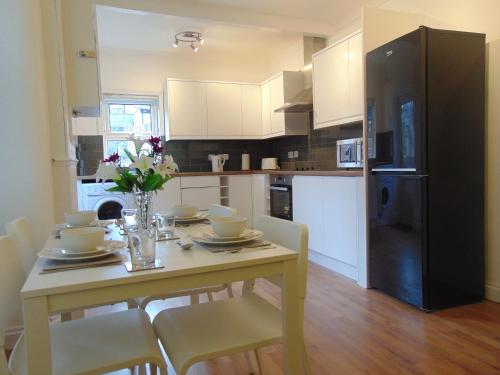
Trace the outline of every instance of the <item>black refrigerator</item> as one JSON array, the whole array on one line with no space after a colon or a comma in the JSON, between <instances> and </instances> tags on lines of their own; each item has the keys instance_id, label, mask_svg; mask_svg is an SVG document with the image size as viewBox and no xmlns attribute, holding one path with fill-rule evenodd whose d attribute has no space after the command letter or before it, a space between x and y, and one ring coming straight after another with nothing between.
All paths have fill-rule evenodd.
<instances>
[{"instance_id":1,"label":"black refrigerator","mask_svg":"<svg viewBox=\"0 0 500 375\"><path fill-rule=\"evenodd\" d=\"M366 54L366 64L368 189L369 235L369 274L370 286L421 309L428 311L480 301L484 296L484 198L485 34L420 28Z\"/></svg>"}]
</instances>

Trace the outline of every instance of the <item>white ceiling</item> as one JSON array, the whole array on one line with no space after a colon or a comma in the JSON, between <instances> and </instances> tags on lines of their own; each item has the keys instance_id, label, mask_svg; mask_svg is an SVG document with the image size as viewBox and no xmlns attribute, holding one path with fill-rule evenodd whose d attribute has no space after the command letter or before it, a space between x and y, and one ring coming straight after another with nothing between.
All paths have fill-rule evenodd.
<instances>
[{"instance_id":1,"label":"white ceiling","mask_svg":"<svg viewBox=\"0 0 500 375\"><path fill-rule=\"evenodd\" d=\"M332 24L345 22L348 17L351 22L353 17L359 16L361 7L366 0L187 0L187 2L195 4L216 5L231 7L260 13L297 18L321 21L327 22Z\"/></svg>"},{"instance_id":2,"label":"white ceiling","mask_svg":"<svg viewBox=\"0 0 500 375\"><path fill-rule=\"evenodd\" d=\"M97 17L99 40L99 46L106 48L168 52L174 52L179 55L192 53L188 45L181 44L176 50L172 45L176 33L182 31L198 31L203 33L205 43L199 50L199 55L236 56L259 56L268 53L280 43L286 43L298 37L299 33L285 32L267 28L221 23L212 21L152 13L101 6L97 6Z\"/></svg>"}]
</instances>

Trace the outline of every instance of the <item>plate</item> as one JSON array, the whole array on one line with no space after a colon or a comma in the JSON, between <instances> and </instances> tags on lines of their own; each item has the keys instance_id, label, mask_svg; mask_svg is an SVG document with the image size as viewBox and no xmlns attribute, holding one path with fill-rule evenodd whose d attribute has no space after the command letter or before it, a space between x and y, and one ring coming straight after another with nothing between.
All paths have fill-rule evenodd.
<instances>
[{"instance_id":1,"label":"plate","mask_svg":"<svg viewBox=\"0 0 500 375\"><path fill-rule=\"evenodd\" d=\"M245 229L239 236L231 237L222 237L218 235L212 231L206 232L203 233L203 235L206 239L219 242L225 242L235 240L244 240L250 238L254 238L257 236L261 237L263 233L261 231L249 229Z\"/></svg>"},{"instance_id":2,"label":"plate","mask_svg":"<svg viewBox=\"0 0 500 375\"><path fill-rule=\"evenodd\" d=\"M217 246L226 245L242 244L246 243L259 239L262 237L262 232L258 231L255 232L259 232L252 235L252 236L241 239L229 239L219 240L209 239L205 237L192 237L192 240L200 244L207 245L219 245Z\"/></svg>"},{"instance_id":3,"label":"plate","mask_svg":"<svg viewBox=\"0 0 500 375\"><path fill-rule=\"evenodd\" d=\"M208 214L207 212L198 212L195 216L189 217L175 217L176 222L184 222L199 221L203 220L207 218Z\"/></svg>"},{"instance_id":4,"label":"plate","mask_svg":"<svg viewBox=\"0 0 500 375\"><path fill-rule=\"evenodd\" d=\"M120 251L127 247L127 243L123 241L109 240L105 240L105 246L89 252L81 253L64 253L64 249L58 248L53 248L45 249L39 252L38 255L41 258L53 260L64 261L77 261L95 259L111 255Z\"/></svg>"}]
</instances>

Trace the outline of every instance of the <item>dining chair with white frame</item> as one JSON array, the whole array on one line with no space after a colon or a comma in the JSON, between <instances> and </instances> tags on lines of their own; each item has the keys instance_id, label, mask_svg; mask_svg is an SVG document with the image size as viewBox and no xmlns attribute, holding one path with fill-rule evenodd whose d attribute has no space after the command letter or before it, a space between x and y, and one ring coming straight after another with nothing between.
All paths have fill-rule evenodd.
<instances>
[{"instance_id":1,"label":"dining chair with white frame","mask_svg":"<svg viewBox=\"0 0 500 375\"><path fill-rule=\"evenodd\" d=\"M157 315L153 322L154 329L162 344L178 375L184 375L194 363L227 355L254 350L256 355L260 373L264 371L261 356L257 349L279 343L283 340L281 310L265 300L252 291L253 282L246 282L246 287L242 296L203 304L186 306L164 310ZM301 347L303 352L302 361L304 373L310 373L303 337L304 300L306 296L307 278L308 230L306 225L268 216L259 216L256 227L264 232L264 238L277 244L298 252L298 296L301 313L299 319ZM271 277L270 281L281 287L281 281Z\"/></svg>"},{"instance_id":2,"label":"dining chair with white frame","mask_svg":"<svg viewBox=\"0 0 500 375\"><path fill-rule=\"evenodd\" d=\"M191 296L191 303L194 304L199 303L199 295L206 293L209 301L214 301L213 293L215 293L227 289L228 295L231 299L234 295L231 284L223 284L219 285L206 287L186 290L173 293L168 293L163 295L143 297L135 299L135 303L132 301L129 302L129 308L137 307L141 309L145 310L148 304L154 301L177 297L187 296ZM211 216L223 216L225 217L234 216L238 213L236 209L218 204L210 204L208 211L209 218Z\"/></svg>"},{"instance_id":3,"label":"dining chair with white frame","mask_svg":"<svg viewBox=\"0 0 500 375\"><path fill-rule=\"evenodd\" d=\"M148 315L143 311L137 309L121 311L89 318L53 324L50 328L52 359L52 373L57 375L74 374L100 374L121 369L131 368L137 365L150 364L151 373L155 374L159 367L162 374L167 374L167 367L159 346ZM0 374L4 375L13 374L18 375L26 373L27 368L24 335L19 338L11 353L9 361L5 358L4 349L5 331L9 324L20 311L21 300L19 294L24 281L20 254L13 239L9 236L0 236L0 257L10 260L0 264Z\"/></svg>"}]
</instances>

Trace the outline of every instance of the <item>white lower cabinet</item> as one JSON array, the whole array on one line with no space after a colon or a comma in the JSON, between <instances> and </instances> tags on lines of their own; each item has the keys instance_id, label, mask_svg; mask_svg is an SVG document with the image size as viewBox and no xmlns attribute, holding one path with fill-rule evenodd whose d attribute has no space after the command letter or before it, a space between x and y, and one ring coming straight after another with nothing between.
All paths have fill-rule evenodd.
<instances>
[{"instance_id":1,"label":"white lower cabinet","mask_svg":"<svg viewBox=\"0 0 500 375\"><path fill-rule=\"evenodd\" d=\"M153 209L155 213L167 213L172 212L174 206L181 203L181 197L180 178L173 178L163 185L163 190L159 191L154 195L153 200Z\"/></svg>"},{"instance_id":2,"label":"white lower cabinet","mask_svg":"<svg viewBox=\"0 0 500 375\"><path fill-rule=\"evenodd\" d=\"M363 177L327 177L295 176L293 180L293 200L294 220L308 225L309 229L309 246L310 252L309 256L311 260L333 270L358 281L365 272L359 266L364 267L365 261L357 259L366 254L364 236L364 200L360 199L364 194Z\"/></svg>"},{"instance_id":3,"label":"white lower cabinet","mask_svg":"<svg viewBox=\"0 0 500 375\"><path fill-rule=\"evenodd\" d=\"M180 182L181 200L182 204L188 204L196 206L200 210L208 210L208 207L212 204L220 204L221 200L220 187L220 176L196 176L194 177L181 177Z\"/></svg>"},{"instance_id":4,"label":"white lower cabinet","mask_svg":"<svg viewBox=\"0 0 500 375\"><path fill-rule=\"evenodd\" d=\"M256 174L252 176L252 195L253 217L253 225L255 228L255 223L257 218L262 215L267 215L268 213L267 205L268 201L268 189L266 181L267 181L268 175L262 174Z\"/></svg>"},{"instance_id":5,"label":"white lower cabinet","mask_svg":"<svg viewBox=\"0 0 500 375\"><path fill-rule=\"evenodd\" d=\"M229 206L236 209L238 211L238 215L248 218L248 225L253 227L253 216L252 193L252 175L232 175L228 177L229 202Z\"/></svg>"}]
</instances>

